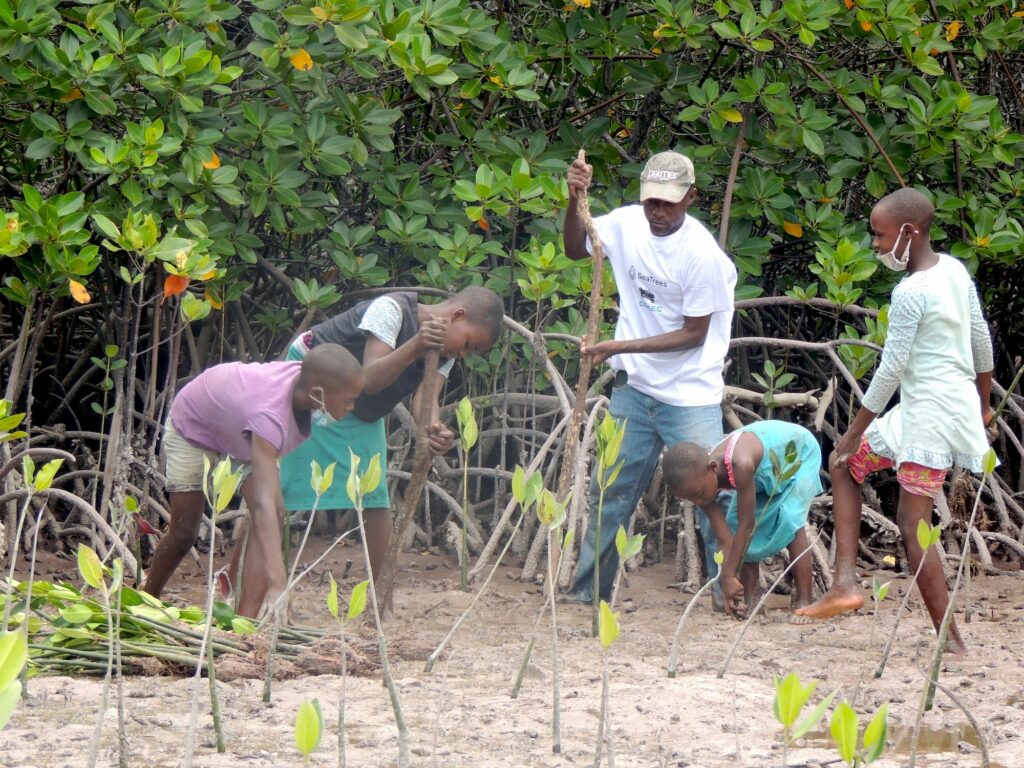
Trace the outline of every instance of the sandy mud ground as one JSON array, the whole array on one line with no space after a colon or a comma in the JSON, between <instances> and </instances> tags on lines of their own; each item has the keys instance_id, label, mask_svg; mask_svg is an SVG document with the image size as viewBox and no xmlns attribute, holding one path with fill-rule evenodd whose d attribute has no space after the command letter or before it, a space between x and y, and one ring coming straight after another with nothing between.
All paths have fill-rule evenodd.
<instances>
[{"instance_id":1,"label":"sandy mud ground","mask_svg":"<svg viewBox=\"0 0 1024 768\"><path fill-rule=\"evenodd\" d=\"M666 668L672 632L689 596L669 587L672 567L666 563L632 574L620 597L622 634L611 650L611 710L616 766L719 768L781 766L780 729L772 713L773 675L796 671L803 680L821 680L815 699L838 687L847 698L861 681L857 711L872 713L882 702L891 702L892 727L887 752L875 765L884 768L909 765L910 733L933 644L932 630L916 597L902 622L894 654L882 680L872 676L906 581L897 581L872 637L873 616L865 613L807 627L788 624L787 597L772 596L766 618L752 627L724 679L715 674L740 625L711 612L708 601L691 614L679 677L667 679ZM592 766L600 695L600 645L591 635L588 607L559 604L562 754L551 754L551 632L544 622L520 698L508 694L542 599L539 588L510 580L511 568L503 569L432 674L424 674L422 660L398 660L393 665L410 734L412 766L489 768ZM972 586L973 622L960 625L972 652L966 659L946 658L941 679L976 716L994 768L1024 768L1024 580L1019 573L974 579ZM220 682L227 754L216 754L204 683L196 766L302 766L293 739L294 717L303 698L319 698L327 729L311 766L336 765L337 707L341 681L336 669L324 668L322 674L275 683L272 705L263 705L259 680ZM42 677L30 680L29 695L0 736L0 765L49 768L84 767L102 684L96 678ZM132 766L177 766L183 755L191 702L192 681L173 677L133 677L125 681ZM386 631L420 638L426 652L440 640L471 597L457 589L458 575L446 560L430 555L405 554L396 613ZM397 735L387 695L378 678L349 677L346 721L348 765L358 767L397 765ZM926 715L918 767L981 766L978 740L961 711L940 692L934 710ZM293 622L328 627L321 573L343 571L345 560L356 560L345 593L361 570L360 551L351 547L335 550L293 599ZM839 765L836 752L821 730L788 752L789 766ZM198 567L188 562L174 580L167 599L199 601L202 579ZM116 765L116 713L113 696L106 718L100 765ZM42 576L53 580L73 574L71 562L53 558Z\"/></svg>"}]
</instances>

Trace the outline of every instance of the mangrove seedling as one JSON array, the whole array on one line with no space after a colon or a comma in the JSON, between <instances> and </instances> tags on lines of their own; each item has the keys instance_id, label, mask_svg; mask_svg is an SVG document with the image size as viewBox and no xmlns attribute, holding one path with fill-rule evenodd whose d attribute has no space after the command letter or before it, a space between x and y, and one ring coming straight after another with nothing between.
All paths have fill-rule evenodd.
<instances>
[{"instance_id":1,"label":"mangrove seedling","mask_svg":"<svg viewBox=\"0 0 1024 768\"><path fill-rule=\"evenodd\" d=\"M792 743L803 736L819 722L838 691L834 691L822 700L804 719L797 722L801 712L819 683L812 680L806 687L802 684L796 673L791 673L782 678L775 676L774 681L775 687L774 710L775 716L783 727L783 765L788 765L788 750Z\"/></svg>"},{"instance_id":2,"label":"mangrove seedling","mask_svg":"<svg viewBox=\"0 0 1024 768\"><path fill-rule=\"evenodd\" d=\"M456 413L460 438L459 442L462 454L463 476L462 486L463 490L462 531L459 559L460 569L460 590L468 590L468 572L469 560L468 537L468 516L469 512L468 495L468 481L469 453L476 444L478 436L478 428L471 401L468 397L463 397L457 406Z\"/></svg>"},{"instance_id":3,"label":"mangrove seedling","mask_svg":"<svg viewBox=\"0 0 1024 768\"><path fill-rule=\"evenodd\" d=\"M409 748L408 729L402 711L397 689L391 672L386 642L381 620L380 607L374 582L377 575L371 572L368 587L372 606L384 681L389 694L398 733L399 756L398 761L399 768L409 768ZM364 517L364 497L378 487L382 478L380 454L375 454L368 463L366 472L360 475L359 470L360 458L350 449L350 471L346 486L347 493L356 510L366 563L369 571L370 559Z\"/></svg>"},{"instance_id":4,"label":"mangrove seedling","mask_svg":"<svg viewBox=\"0 0 1024 768\"><path fill-rule=\"evenodd\" d=\"M602 600L599 606L599 638L602 648L602 686L597 741L595 753L594 768L600 768L603 746L607 748L608 756L608 763L610 767L614 765L614 755L611 734L610 716L608 710L609 688L609 674L608 670L609 648L620 635L619 614L613 612L608 604Z\"/></svg>"},{"instance_id":5,"label":"mangrove seedling","mask_svg":"<svg viewBox=\"0 0 1024 768\"><path fill-rule=\"evenodd\" d=\"M674 634L671 647L667 672L670 679L676 677L679 642L687 619L693 608L704 594L713 588L715 584L719 582L722 574L722 564L724 560L723 551L719 550L714 553L713 559L717 566L717 571L713 578L709 579L694 595L688 603L680 619Z\"/></svg>"},{"instance_id":6,"label":"mangrove seedling","mask_svg":"<svg viewBox=\"0 0 1024 768\"><path fill-rule=\"evenodd\" d=\"M603 537L602 523L604 498L608 489L615 481L625 461L619 461L619 455L628 420L617 421L606 411L596 433L598 470L597 475L597 482L599 490L596 525L596 548L593 571L593 603L592 636L598 636L600 616L599 606L600 600L600 566Z\"/></svg>"},{"instance_id":7,"label":"mangrove seedling","mask_svg":"<svg viewBox=\"0 0 1024 768\"><path fill-rule=\"evenodd\" d=\"M21 696L22 686L20 680L22 669L27 665L28 651L28 644L23 632L0 632L0 731L4 728L14 711Z\"/></svg>"},{"instance_id":8,"label":"mangrove seedling","mask_svg":"<svg viewBox=\"0 0 1024 768\"><path fill-rule=\"evenodd\" d=\"M367 590L370 580L365 580L355 585L351 594L347 611L343 613L339 612L338 587L332 573L329 572L330 588L327 597L327 603L328 611L339 625L341 656L341 687L338 717L338 768L346 768L347 763L345 749L345 711L347 672L347 650L345 630L347 623L359 617L365 609Z\"/></svg>"},{"instance_id":9,"label":"mangrove seedling","mask_svg":"<svg viewBox=\"0 0 1024 768\"><path fill-rule=\"evenodd\" d=\"M538 501L543 490L543 476L539 473L534 473L527 477L522 467L517 465L514 471L511 485L513 497L520 507L520 514L505 544L495 560L480 588L466 609L459 617L438 646L427 659L424 672L429 673L445 648L485 592L517 533L529 508Z\"/></svg>"},{"instance_id":10,"label":"mangrove seedling","mask_svg":"<svg viewBox=\"0 0 1024 768\"><path fill-rule=\"evenodd\" d=\"M299 547L291 564L285 588L264 617L264 621L272 620L271 639L268 651L263 693L263 703L269 703L271 699L273 672L273 660L279 635L282 616L285 612L290 591L296 582L295 573L314 521L322 495L328 491L333 484L336 461L330 464L323 470L316 460L312 460L310 485L316 496ZM290 542L290 531L284 538Z\"/></svg>"},{"instance_id":11,"label":"mangrove seedling","mask_svg":"<svg viewBox=\"0 0 1024 768\"><path fill-rule=\"evenodd\" d=\"M207 594L204 625L193 680L193 691L191 713L184 760L185 768L191 768L195 748L202 672L212 635L216 575L214 569L216 522L217 516L227 508L241 481L241 469L232 471L231 460L227 458L221 460L213 470L211 487L211 467L209 458L204 454L203 494L211 508L209 550L207 568ZM211 659L207 666L210 679L211 711L219 753L225 750L219 714L219 703L217 699L215 666Z\"/></svg>"},{"instance_id":12,"label":"mangrove seedling","mask_svg":"<svg viewBox=\"0 0 1024 768\"><path fill-rule=\"evenodd\" d=\"M921 721L925 712L932 708L936 686L938 682L942 658L948 638L948 634L957 594L959 590L969 556L969 546L965 546L957 571L954 583L944 615L939 627L936 646L929 668L928 680L921 697L911 741L911 755L909 764L910 768L914 768L915 764ZM970 541L982 495L996 468L998 460L993 449L989 448L983 458L983 477L978 489L973 507L967 523L965 541Z\"/></svg>"},{"instance_id":13,"label":"mangrove seedling","mask_svg":"<svg viewBox=\"0 0 1024 768\"><path fill-rule=\"evenodd\" d=\"M884 702L861 733L859 727L858 716L852 707L846 701L842 701L834 710L830 724L830 733L842 760L851 768L862 768L878 759L884 751L888 729L888 714L889 704Z\"/></svg>"},{"instance_id":14,"label":"mangrove seedling","mask_svg":"<svg viewBox=\"0 0 1024 768\"><path fill-rule=\"evenodd\" d=\"M625 569L625 563L640 552L645 536L641 534L628 535L624 527L620 525L616 533L615 544L618 557L618 564L611 594L610 606L614 606L620 582Z\"/></svg>"},{"instance_id":15,"label":"mangrove seedling","mask_svg":"<svg viewBox=\"0 0 1024 768\"><path fill-rule=\"evenodd\" d=\"M309 758L312 752L316 750L322 737L323 727L323 721L321 709L318 700L314 698L313 700L304 700L297 711L294 727L295 743L303 758L304 765L309 765Z\"/></svg>"},{"instance_id":16,"label":"mangrove seedling","mask_svg":"<svg viewBox=\"0 0 1024 768\"><path fill-rule=\"evenodd\" d=\"M111 583L109 588L104 578L106 571L95 551L86 545L80 544L77 557L79 572L86 583L101 593L107 625L108 639L107 659L99 709L90 745L87 764L91 768L95 768L104 718L109 697L109 690L115 652L114 635L114 624L110 599L112 594L120 589L123 573L120 559L114 560Z\"/></svg>"},{"instance_id":17,"label":"mangrove seedling","mask_svg":"<svg viewBox=\"0 0 1024 768\"><path fill-rule=\"evenodd\" d=\"M555 591L557 586L555 580L556 567L554 551L559 547L561 527L567 516L565 504L559 502L551 492L544 488L541 499L536 505L538 520L548 531L547 561L548 573L546 588L551 609L552 689L552 753L557 754L561 753L560 730L560 673ZM563 540L559 555L559 563L565 543Z\"/></svg>"},{"instance_id":18,"label":"mangrove seedling","mask_svg":"<svg viewBox=\"0 0 1024 768\"><path fill-rule=\"evenodd\" d=\"M917 541L922 550L922 558L914 574L913 580L907 588L898 610L888 639L885 645L877 668L873 674L876 679L882 676L894 643L902 616L906 610L910 597L917 582L930 548L936 545L941 535L941 527L931 525L922 519L918 523L916 534Z\"/></svg>"}]
</instances>

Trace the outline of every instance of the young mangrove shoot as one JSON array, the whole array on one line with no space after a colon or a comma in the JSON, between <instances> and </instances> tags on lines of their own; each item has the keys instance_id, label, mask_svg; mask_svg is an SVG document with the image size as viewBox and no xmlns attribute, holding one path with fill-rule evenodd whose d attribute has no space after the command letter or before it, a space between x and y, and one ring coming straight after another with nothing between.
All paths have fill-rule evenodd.
<instances>
[{"instance_id":1,"label":"young mangrove shoot","mask_svg":"<svg viewBox=\"0 0 1024 768\"><path fill-rule=\"evenodd\" d=\"M347 623L359 617L365 610L369 580L365 580L355 585L351 594L347 611L343 613L339 612L338 587L332 573L329 572L330 588L326 599L328 611L338 624L340 636L341 660L341 689L339 702L338 723L338 768L346 768L347 764L345 748L345 712L347 673L347 650L345 629Z\"/></svg>"},{"instance_id":2,"label":"young mangrove shoot","mask_svg":"<svg viewBox=\"0 0 1024 768\"><path fill-rule=\"evenodd\" d=\"M606 411L596 433L598 470L597 481L599 492L596 525L596 543L593 573L593 602L592 635L597 637L599 632L600 610L600 569L602 546L604 540L602 524L604 498L608 489L615 481L624 464L618 459L625 433L627 420L617 421Z\"/></svg>"},{"instance_id":3,"label":"young mangrove shoot","mask_svg":"<svg viewBox=\"0 0 1024 768\"><path fill-rule=\"evenodd\" d=\"M468 494L468 481L469 453L476 444L478 436L478 428L471 401L468 397L463 397L457 406L456 413L460 440L461 457L463 468L463 480L462 484L463 494L462 525L459 559L460 573L460 588L464 591L468 589L469 548L468 543L468 517L469 513Z\"/></svg>"},{"instance_id":4,"label":"young mangrove shoot","mask_svg":"<svg viewBox=\"0 0 1024 768\"><path fill-rule=\"evenodd\" d=\"M309 700L304 700L297 711L294 727L294 734L296 746L302 756L304 765L309 766L309 757L318 746L323 732L323 718L318 699Z\"/></svg>"},{"instance_id":5,"label":"young mangrove shoot","mask_svg":"<svg viewBox=\"0 0 1024 768\"><path fill-rule=\"evenodd\" d=\"M684 626L690 613L703 595L712 589L714 585L720 581L722 574L721 566L724 561L723 551L719 550L714 553L714 561L717 566L717 571L713 578L709 579L694 595L688 603L680 619L674 634L671 646L667 673L669 678L675 678L677 671L677 662L681 638Z\"/></svg>"}]
</instances>

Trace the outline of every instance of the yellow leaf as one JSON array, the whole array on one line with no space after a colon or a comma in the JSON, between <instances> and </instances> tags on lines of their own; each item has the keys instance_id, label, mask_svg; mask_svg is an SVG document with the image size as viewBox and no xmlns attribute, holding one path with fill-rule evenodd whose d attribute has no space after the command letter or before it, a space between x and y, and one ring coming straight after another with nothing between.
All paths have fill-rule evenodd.
<instances>
[{"instance_id":1,"label":"yellow leaf","mask_svg":"<svg viewBox=\"0 0 1024 768\"><path fill-rule=\"evenodd\" d=\"M211 150L211 158L202 164L205 169L213 170L221 167L221 162L219 157L216 151Z\"/></svg>"},{"instance_id":2,"label":"yellow leaf","mask_svg":"<svg viewBox=\"0 0 1024 768\"><path fill-rule=\"evenodd\" d=\"M188 256L184 250L179 250L175 256L175 263L178 270L184 270L187 263Z\"/></svg>"},{"instance_id":3,"label":"yellow leaf","mask_svg":"<svg viewBox=\"0 0 1024 768\"><path fill-rule=\"evenodd\" d=\"M656 55L660 55L662 53L662 49L657 47L653 48L652 49L652 53Z\"/></svg>"},{"instance_id":4,"label":"yellow leaf","mask_svg":"<svg viewBox=\"0 0 1024 768\"><path fill-rule=\"evenodd\" d=\"M894 556L888 555L882 558L882 562L887 565L896 566L896 559Z\"/></svg>"},{"instance_id":5,"label":"yellow leaf","mask_svg":"<svg viewBox=\"0 0 1024 768\"><path fill-rule=\"evenodd\" d=\"M503 87L503 82L501 78L497 76L488 76L488 80L499 87Z\"/></svg>"},{"instance_id":6,"label":"yellow leaf","mask_svg":"<svg viewBox=\"0 0 1024 768\"><path fill-rule=\"evenodd\" d=\"M322 22L327 20L328 16L327 12L323 8L318 6L314 6L311 10L312 14L318 21Z\"/></svg>"},{"instance_id":7,"label":"yellow leaf","mask_svg":"<svg viewBox=\"0 0 1024 768\"><path fill-rule=\"evenodd\" d=\"M70 294L75 301L80 304L84 304L90 302L91 296L82 283L74 280L69 281Z\"/></svg>"},{"instance_id":8,"label":"yellow leaf","mask_svg":"<svg viewBox=\"0 0 1024 768\"><path fill-rule=\"evenodd\" d=\"M982 236L974 240L975 244L981 247L987 247L990 242L990 236Z\"/></svg>"},{"instance_id":9,"label":"yellow leaf","mask_svg":"<svg viewBox=\"0 0 1024 768\"><path fill-rule=\"evenodd\" d=\"M290 57L290 62L295 69L302 71L308 71L315 65L309 53L303 48L301 48Z\"/></svg>"},{"instance_id":10,"label":"yellow leaf","mask_svg":"<svg viewBox=\"0 0 1024 768\"><path fill-rule=\"evenodd\" d=\"M670 27L668 23L660 25L653 33L654 38L661 38L663 30Z\"/></svg>"},{"instance_id":11,"label":"yellow leaf","mask_svg":"<svg viewBox=\"0 0 1024 768\"><path fill-rule=\"evenodd\" d=\"M953 21L946 26L946 40L950 42L954 41L957 37L962 27L962 21Z\"/></svg>"},{"instance_id":12,"label":"yellow leaf","mask_svg":"<svg viewBox=\"0 0 1024 768\"><path fill-rule=\"evenodd\" d=\"M573 0L574 4L582 8L591 8L591 0Z\"/></svg>"},{"instance_id":13,"label":"yellow leaf","mask_svg":"<svg viewBox=\"0 0 1024 768\"><path fill-rule=\"evenodd\" d=\"M206 30L212 34L216 34L220 32L221 28L219 24L215 23L210 23L206 25Z\"/></svg>"},{"instance_id":14,"label":"yellow leaf","mask_svg":"<svg viewBox=\"0 0 1024 768\"><path fill-rule=\"evenodd\" d=\"M19 229L19 223L18 219L13 216L8 219L5 226L7 231L12 232L17 232Z\"/></svg>"},{"instance_id":15,"label":"yellow leaf","mask_svg":"<svg viewBox=\"0 0 1024 768\"><path fill-rule=\"evenodd\" d=\"M201 280L211 280L217 277L217 273L216 269L211 269L200 277Z\"/></svg>"},{"instance_id":16,"label":"yellow leaf","mask_svg":"<svg viewBox=\"0 0 1024 768\"><path fill-rule=\"evenodd\" d=\"M731 123L739 123L743 121L742 114L737 110L733 108L729 108L721 111L720 114L722 118Z\"/></svg>"},{"instance_id":17,"label":"yellow leaf","mask_svg":"<svg viewBox=\"0 0 1024 768\"><path fill-rule=\"evenodd\" d=\"M869 21L861 21L860 26L864 32L870 32L873 27L873 23Z\"/></svg>"},{"instance_id":18,"label":"yellow leaf","mask_svg":"<svg viewBox=\"0 0 1024 768\"><path fill-rule=\"evenodd\" d=\"M1024 18L1024 10L1020 10L1022 11L1017 11L1012 14L1013 17L1020 18Z\"/></svg>"},{"instance_id":19,"label":"yellow leaf","mask_svg":"<svg viewBox=\"0 0 1024 768\"><path fill-rule=\"evenodd\" d=\"M799 223L784 221L783 228L786 233L796 238L802 237L803 233L802 227Z\"/></svg>"},{"instance_id":20,"label":"yellow leaf","mask_svg":"<svg viewBox=\"0 0 1024 768\"><path fill-rule=\"evenodd\" d=\"M832 197L821 197L820 199L819 197L819 202L825 204L830 204L834 202L836 198Z\"/></svg>"},{"instance_id":21,"label":"yellow leaf","mask_svg":"<svg viewBox=\"0 0 1024 768\"><path fill-rule=\"evenodd\" d=\"M223 302L214 297L208 289L204 293L204 297L210 304L214 309L221 310L223 307Z\"/></svg>"},{"instance_id":22,"label":"yellow leaf","mask_svg":"<svg viewBox=\"0 0 1024 768\"><path fill-rule=\"evenodd\" d=\"M78 87L73 87L60 98L61 102L68 103L83 98L82 92Z\"/></svg>"}]
</instances>

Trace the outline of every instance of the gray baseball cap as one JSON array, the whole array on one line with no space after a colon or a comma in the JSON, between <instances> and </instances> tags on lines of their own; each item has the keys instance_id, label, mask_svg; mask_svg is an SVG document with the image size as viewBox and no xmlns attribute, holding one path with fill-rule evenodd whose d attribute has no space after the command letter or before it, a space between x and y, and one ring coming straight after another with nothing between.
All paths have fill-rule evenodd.
<instances>
[{"instance_id":1,"label":"gray baseball cap","mask_svg":"<svg viewBox=\"0 0 1024 768\"><path fill-rule=\"evenodd\" d=\"M649 159L641 175L640 201L650 198L676 203L681 201L696 181L694 167L689 158L677 152L666 151L654 155Z\"/></svg>"}]
</instances>

